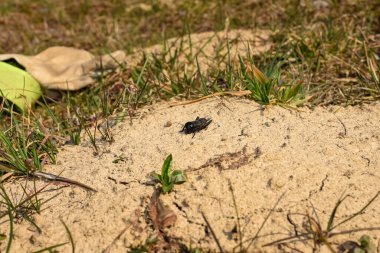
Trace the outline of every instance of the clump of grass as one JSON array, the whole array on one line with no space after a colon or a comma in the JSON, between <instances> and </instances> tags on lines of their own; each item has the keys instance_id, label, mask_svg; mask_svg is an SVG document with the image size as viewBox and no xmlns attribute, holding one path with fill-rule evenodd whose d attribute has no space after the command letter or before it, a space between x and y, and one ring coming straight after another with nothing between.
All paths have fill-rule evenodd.
<instances>
[{"instance_id":1,"label":"clump of grass","mask_svg":"<svg viewBox=\"0 0 380 253\"><path fill-rule=\"evenodd\" d=\"M266 66L266 71L262 72L256 67L255 60L250 55L249 45L247 51L248 56L243 56L239 57L240 61L234 60L231 56L231 51L232 43L237 43L239 39L233 38L226 41L220 41L221 45L215 49L215 59L213 63L208 66L205 64L201 64L200 57L204 61L210 53L203 52L202 48L206 46L216 35L210 37L199 43L196 48L192 44L191 37L188 33L188 36L163 42L163 50L159 53L154 53L144 56L144 66L146 65L146 72L141 79L144 79L143 101L147 102L162 99L176 98L180 99L184 98L189 99L197 98L215 93L219 95L227 94L231 91L241 91L250 90L252 94L252 98L259 103L268 105L273 104L280 105L299 104L303 102L303 85L300 77L295 75L291 76L291 73L283 73L281 69L285 61L274 61ZM286 75L286 79L282 78Z\"/></svg>"},{"instance_id":2,"label":"clump of grass","mask_svg":"<svg viewBox=\"0 0 380 253\"><path fill-rule=\"evenodd\" d=\"M151 176L159 182L162 186L162 190L163 194L171 192L173 189L175 184L181 184L187 181L187 177L184 171L178 170L176 170L172 171L172 155L170 155L172 154L168 155L163 164L161 174L154 172L151 173Z\"/></svg>"},{"instance_id":3,"label":"clump of grass","mask_svg":"<svg viewBox=\"0 0 380 253\"><path fill-rule=\"evenodd\" d=\"M295 26L287 24L271 35L274 42L272 49L272 57L276 58L278 53L284 58L286 63L283 69L288 72L298 74L303 83L303 89L308 96L308 106L336 104L351 105L358 104L379 99L372 92L368 90L368 83L361 81L361 76L369 76L370 72L363 60L366 56L362 45L366 43L366 37L373 37L376 32L370 29L373 23L369 20L373 18L372 13L368 8L361 10L369 16L363 17L370 22L365 26L355 25L355 18L344 15L340 17L332 13L325 15L316 16L314 21L299 19L303 22ZM376 50L376 42L369 43L369 51ZM345 8L349 6L333 5L333 8ZM309 15L314 16L317 12L305 14L305 18ZM357 10L357 6L353 5L349 7ZM312 6L305 6L315 11ZM298 6L296 9L305 7ZM372 89L375 87L371 84Z\"/></svg>"},{"instance_id":4,"label":"clump of grass","mask_svg":"<svg viewBox=\"0 0 380 253\"><path fill-rule=\"evenodd\" d=\"M40 117L36 118L35 114L29 109L28 115L15 113L11 106L9 118L5 117L5 123L1 126L4 130L0 133L0 175L3 180L12 176L25 176L28 178L43 178L48 180L59 181L79 186L88 190L97 191L92 188L73 180L48 173L43 171L43 165L48 162L55 163L55 157L57 153L57 149L53 137L44 125ZM0 112L0 117L3 117L3 112Z\"/></svg>"},{"instance_id":5,"label":"clump of grass","mask_svg":"<svg viewBox=\"0 0 380 253\"><path fill-rule=\"evenodd\" d=\"M268 79L260 85L251 75L244 80L256 94L254 98L263 103L287 104L289 100L296 101L294 94L310 93L310 105L327 104L354 104L368 101L368 89L359 82L357 70L364 69L366 62L362 61L364 55L359 45L363 42L361 33L372 35L376 33L379 23L376 13L377 6L373 0L368 4L327 2L322 4L290 0L281 1L274 4L248 3L236 0L224 2L211 2L200 3L189 0L175 2L170 6L163 2L156 1L140 6L138 1L127 6L123 1L118 0L110 4L104 4L98 0L90 2L82 0L73 3L63 3L57 4L51 1L44 3L14 3L10 0L6 0L0 10L3 25L12 23L15 29L7 32L6 39L0 39L0 52L8 53L15 48L25 53L35 53L63 41L65 45L92 50L98 53L102 53L120 49L128 51L135 47L144 47L161 42L167 38L185 36L189 38L188 45L182 44L175 51L165 50L169 60L158 57L146 67L148 75L143 75L140 84L136 84L136 75L132 69L124 69L120 75L112 75L116 78L100 78L96 87L75 93L75 105L86 104L84 112L87 116L102 110L103 115L96 114L96 118L107 117L113 113L112 103L116 104L104 91L111 87L115 80L120 80L124 90L119 93L123 103L143 104L160 99L173 97L186 98L218 92L216 82L218 74L222 74L229 90L235 90L235 82L243 80L233 70L238 68L239 63L234 63L228 51L227 57L217 54L214 75L203 73L204 67L197 64L202 54L202 46L198 49L191 41L190 32L218 31L239 28L249 29L257 27L273 31L273 58L279 52L283 53L286 64L277 67L290 76L293 72L302 73L302 86L298 82L301 75L295 75L297 80L293 82L287 77L276 90L277 75L275 71L270 73L269 68L263 64L264 55L259 55L255 62ZM187 62L183 64L178 61L178 55L183 54L183 47L191 48L184 56ZM40 43L29 43L36 33L39 33ZM227 60L227 67L224 71L218 64ZM198 66L194 71L188 72L188 65ZM270 90L275 96L264 97ZM85 30L89 36L79 36ZM68 104L67 100L63 99L63 104ZM73 137L74 142L78 142L77 137ZM230 41L226 40L228 50ZM42 11L45 18L41 19Z\"/></svg>"},{"instance_id":6,"label":"clump of grass","mask_svg":"<svg viewBox=\"0 0 380 253\"><path fill-rule=\"evenodd\" d=\"M349 234L355 232L374 230L380 230L380 227L372 227L355 229L344 231L338 232L334 232L339 226L344 224L348 222L358 216L362 214L376 199L380 194L378 191L377 194L367 202L367 204L358 211L350 215L346 218L336 224L335 223L335 217L339 207L348 196L349 195L339 198L333 209L331 213L327 224L326 229L323 229L320 221L314 207L313 208L313 213L315 216L308 214L310 213L302 214L298 214L306 219L306 226L302 226L307 230L299 233L297 230L297 225L292 221L291 216L293 215L288 216L288 220L290 220L295 229L295 235L274 241L263 246L276 245L290 243L288 242L306 241L311 240L313 243L313 250L315 250L322 245L326 245L329 250L334 253L336 252L332 246L330 240L331 237L338 235L345 234Z\"/></svg>"},{"instance_id":7,"label":"clump of grass","mask_svg":"<svg viewBox=\"0 0 380 253\"><path fill-rule=\"evenodd\" d=\"M370 89L375 91L380 98L380 60L373 50L369 50L367 45L364 42L364 47L367 65L367 68L369 73L369 77L363 76L362 77L364 80L368 85Z\"/></svg>"},{"instance_id":8,"label":"clump of grass","mask_svg":"<svg viewBox=\"0 0 380 253\"><path fill-rule=\"evenodd\" d=\"M10 123L9 128L0 132L0 153L2 158L0 160L0 173L7 173L9 172L20 175L26 175L33 174L34 171L40 171L42 168L42 163L48 159L54 163L57 152L55 145L51 138L51 136L43 124L41 118L34 118L29 109L29 115L19 115L12 111L9 119ZM2 114L0 117L4 117Z\"/></svg>"},{"instance_id":9,"label":"clump of grass","mask_svg":"<svg viewBox=\"0 0 380 253\"><path fill-rule=\"evenodd\" d=\"M46 187L47 185L44 186L39 189L37 189L35 184L33 184L32 192L28 189L27 191L27 182L25 186L21 185L22 193L18 200L14 199L13 193L11 193L4 187L3 182L0 182L0 220L2 224L4 222L4 218L8 217L9 227L9 231L8 235L3 234L4 238L8 237L6 252L10 252L11 247L13 238L14 223L24 219L27 220L40 234L41 230L40 228L36 223L33 217L33 215L42 211L42 206L51 200L59 195L60 193L54 195L48 199L44 199L39 197L41 193Z\"/></svg>"},{"instance_id":10,"label":"clump of grass","mask_svg":"<svg viewBox=\"0 0 380 253\"><path fill-rule=\"evenodd\" d=\"M251 58L246 65L240 57L240 59L241 68L243 77L242 78L245 84L247 89L251 91L253 100L263 105L289 105L292 101L301 99L300 92L302 87L300 82L293 81L295 82L287 84L284 84L281 78L281 70L280 72L281 63L272 63L267 69L264 73L255 66Z\"/></svg>"}]
</instances>

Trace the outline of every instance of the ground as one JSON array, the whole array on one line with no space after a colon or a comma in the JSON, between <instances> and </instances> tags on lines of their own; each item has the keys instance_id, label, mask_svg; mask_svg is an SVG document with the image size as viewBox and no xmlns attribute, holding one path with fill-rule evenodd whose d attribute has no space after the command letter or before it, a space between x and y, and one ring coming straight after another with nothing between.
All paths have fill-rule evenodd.
<instances>
[{"instance_id":1,"label":"ground","mask_svg":"<svg viewBox=\"0 0 380 253\"><path fill-rule=\"evenodd\" d=\"M35 54L51 46L69 46L87 50L94 54L104 54L122 49L127 55L125 61L112 73L102 73L89 87L73 92L45 90L44 96L35 106L24 112L10 110L6 103L0 105L0 252L330 252L358 252L380 252L380 128L379 4L375 1L238 1L97 1L79 0L71 3L51 1L6 1L0 8L0 53ZM173 158L173 169L185 171L188 181L174 185L172 193L160 194L162 185L153 179L151 172L161 173L162 165L170 153ZM193 135L180 132L186 122L194 121L198 117L213 119L209 126ZM72 181L63 182L55 174Z\"/></svg>"},{"instance_id":2,"label":"ground","mask_svg":"<svg viewBox=\"0 0 380 253\"><path fill-rule=\"evenodd\" d=\"M250 100L230 98L213 98L201 102L170 107L166 103L158 104L146 109L139 118L119 124L111 129L116 141L111 144L104 142L100 146L100 154L95 156L88 140L79 146L64 146L59 152L57 165L46 166L46 171L79 181L96 189L95 193L73 186L49 184L40 198L46 199L61 193L47 203L48 209L36 216L36 222L42 230L40 234L24 222L16 227L13 249L17 252L30 252L44 246L67 241L67 236L61 220L68 226L74 239L77 252L99 252L105 249L126 226L127 230L117 241L110 252L121 252L124 248L142 242L155 232L146 211L150 205L150 198L155 190L148 173L155 171L159 172L164 159L171 153L174 160L173 168L187 171L188 182L174 187L174 192L160 197L177 218L176 223L163 231L170 242L207 249L216 250L216 245L200 212L205 214L223 248L228 252L238 246L237 217L240 224L244 241L253 237L275 204L279 202L260 233L260 238L255 241L248 251L277 252L290 252L293 247L305 252L312 252L312 241L290 243L280 249L275 246L262 247L267 243L293 235L294 229L287 219L287 214L293 214L296 229L301 231L304 220L300 214L318 215L324 229L337 201L343 196L348 195L336 215L336 224L362 208L376 195L380 181L379 169L379 144L380 132L378 125L380 104L357 107L338 107L292 110L275 107L264 108ZM380 203L377 199L363 214L337 228L334 232L362 228L379 227ZM185 122L194 120L197 116L208 117L214 121L207 128L194 136L178 133ZM351 239L356 240L363 234L371 235L375 242L379 241L379 231L360 231L330 238L332 245ZM64 252L69 251L71 246L67 245L61 248ZM38 187L47 184L38 181ZM20 182L14 182L11 186L15 187ZM237 206L235 211L233 195Z\"/></svg>"}]
</instances>

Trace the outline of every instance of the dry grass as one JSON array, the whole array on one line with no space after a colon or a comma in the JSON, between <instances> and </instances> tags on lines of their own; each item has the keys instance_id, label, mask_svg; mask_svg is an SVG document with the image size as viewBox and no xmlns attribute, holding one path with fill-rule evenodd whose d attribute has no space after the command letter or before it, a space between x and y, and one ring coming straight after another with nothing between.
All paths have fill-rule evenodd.
<instances>
[{"instance_id":1,"label":"dry grass","mask_svg":"<svg viewBox=\"0 0 380 253\"><path fill-rule=\"evenodd\" d=\"M37 53L49 46L58 45L72 46L89 50L95 53L103 53L121 49L132 52L134 48L141 48L161 42L170 37L183 36L190 32L219 31L225 29L227 17L230 29L239 28L252 28L269 29L273 31L272 39L275 43L268 54L256 57L255 63L263 68L271 61L283 60L286 64L284 71L290 80L296 76L301 78L304 90L308 93L310 105L344 104L356 104L376 99L380 96L375 82L370 80L371 70L367 64L365 47L373 54L379 53L379 4L374 1L339 2L333 1L301 1L297 0L275 1L151 1L127 1L116 0L107 2L79 0L74 2L38 1L6 1L0 8L0 29L5 32L0 33L0 53L12 52L30 54ZM216 71L220 71L219 65L215 65ZM210 73L210 78L216 78Z\"/></svg>"}]
</instances>

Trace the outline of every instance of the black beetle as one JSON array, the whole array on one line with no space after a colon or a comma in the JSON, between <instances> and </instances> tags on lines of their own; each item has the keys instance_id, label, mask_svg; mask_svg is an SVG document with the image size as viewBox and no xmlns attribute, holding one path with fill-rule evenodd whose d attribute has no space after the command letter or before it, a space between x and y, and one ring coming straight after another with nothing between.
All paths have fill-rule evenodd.
<instances>
[{"instance_id":1,"label":"black beetle","mask_svg":"<svg viewBox=\"0 0 380 253\"><path fill-rule=\"evenodd\" d=\"M184 132L186 134L193 134L193 138L195 135L195 133L200 131L206 128L212 121L212 119L202 118L197 117L195 121L191 121L186 123L180 132Z\"/></svg>"}]
</instances>

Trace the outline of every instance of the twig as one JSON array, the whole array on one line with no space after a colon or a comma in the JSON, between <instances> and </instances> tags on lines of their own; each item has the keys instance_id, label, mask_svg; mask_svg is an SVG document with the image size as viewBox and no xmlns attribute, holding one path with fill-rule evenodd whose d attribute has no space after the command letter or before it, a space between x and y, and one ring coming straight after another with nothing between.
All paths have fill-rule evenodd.
<instances>
[{"instance_id":1,"label":"twig","mask_svg":"<svg viewBox=\"0 0 380 253\"><path fill-rule=\"evenodd\" d=\"M253 238L251 240L246 248L247 251L248 249L252 244L258 237L259 234L264 226L271 215L272 213L280 202L285 195L285 191L279 198L273 207L265 218L260 227Z\"/></svg>"},{"instance_id":2,"label":"twig","mask_svg":"<svg viewBox=\"0 0 380 253\"><path fill-rule=\"evenodd\" d=\"M0 183L4 182L8 179L14 175L14 173L12 172L7 172L7 173L2 176L1 175L0 182ZM1 164L0 166L1 168Z\"/></svg>"},{"instance_id":3,"label":"twig","mask_svg":"<svg viewBox=\"0 0 380 253\"><path fill-rule=\"evenodd\" d=\"M12 210L15 210L23 205L29 201L33 198L37 196L36 195L42 192L50 183L47 183L47 184L38 190L37 190L33 193L30 195L28 193L27 197L16 205L12 207ZM4 217L7 213L8 212L3 212L5 213L0 213L0 219Z\"/></svg>"},{"instance_id":4,"label":"twig","mask_svg":"<svg viewBox=\"0 0 380 253\"><path fill-rule=\"evenodd\" d=\"M48 173L44 172L36 171L32 173L33 176L49 180L62 182L78 186L87 190L94 191L92 192L96 192L98 191L91 187L77 181L73 180L63 177Z\"/></svg>"},{"instance_id":5,"label":"twig","mask_svg":"<svg viewBox=\"0 0 380 253\"><path fill-rule=\"evenodd\" d=\"M111 249L116 242L116 241L120 239L127 230L131 225L131 223L128 223L127 225L116 237L102 252L103 253L109 253Z\"/></svg>"},{"instance_id":6,"label":"twig","mask_svg":"<svg viewBox=\"0 0 380 253\"><path fill-rule=\"evenodd\" d=\"M152 220L153 226L159 238L162 239L163 237L163 236L160 230L160 227L158 215L158 209L159 197L161 193L161 188L155 188L151 198L151 202L150 202L148 211L150 219Z\"/></svg>"},{"instance_id":7,"label":"twig","mask_svg":"<svg viewBox=\"0 0 380 253\"><path fill-rule=\"evenodd\" d=\"M202 101L202 100L207 99L213 97L228 95L234 96L238 96L238 97L252 94L252 92L248 90L242 90L244 91L239 91L221 92L215 93L210 95L204 96L200 98L188 101L178 102L174 102L169 105L171 107L190 104Z\"/></svg>"},{"instance_id":8,"label":"twig","mask_svg":"<svg viewBox=\"0 0 380 253\"><path fill-rule=\"evenodd\" d=\"M262 247L265 247L275 245L282 243L288 243L289 241L289 240L297 238L303 238L301 237L312 235L312 232L306 232L308 233L304 233L295 235L280 239L276 240L266 244L262 245ZM308 236L306 240L310 240L310 239Z\"/></svg>"},{"instance_id":9,"label":"twig","mask_svg":"<svg viewBox=\"0 0 380 253\"><path fill-rule=\"evenodd\" d=\"M279 244L286 243L292 243L300 241L305 241L313 239L310 237L309 236L313 235L313 232L307 232L300 234L291 236L273 241L269 243L262 245L262 247L265 247ZM328 236L330 238L337 235L349 234L357 232L366 231L371 231L380 230L380 227L372 227L368 228L362 228L347 230L339 232L329 233ZM307 237L304 239L300 239L289 241L292 239L298 238L302 238L303 237Z\"/></svg>"},{"instance_id":10,"label":"twig","mask_svg":"<svg viewBox=\"0 0 380 253\"><path fill-rule=\"evenodd\" d=\"M293 227L295 235L298 236L297 226L293 220L292 219L290 215L290 213L287 214L287 219L288 221Z\"/></svg>"},{"instance_id":11,"label":"twig","mask_svg":"<svg viewBox=\"0 0 380 253\"><path fill-rule=\"evenodd\" d=\"M241 229L241 226L239 218L238 205L237 207L236 199L234 194L234 190L232 186L231 180L229 178L228 180L229 190L230 190L232 197L235 210L236 217L237 223L237 227L239 235L239 244L240 252L243 252L243 241L242 243L243 237Z\"/></svg>"},{"instance_id":12,"label":"twig","mask_svg":"<svg viewBox=\"0 0 380 253\"><path fill-rule=\"evenodd\" d=\"M340 118L335 115L337 119L341 124L343 128L344 131L339 134L342 136L346 136L347 134L347 129L345 125Z\"/></svg>"},{"instance_id":13,"label":"twig","mask_svg":"<svg viewBox=\"0 0 380 253\"><path fill-rule=\"evenodd\" d=\"M207 226L210 230L215 241L216 242L220 252L223 253L224 253L224 251L218 239L217 238L215 233L207 219L204 213L201 210L201 214Z\"/></svg>"}]
</instances>

